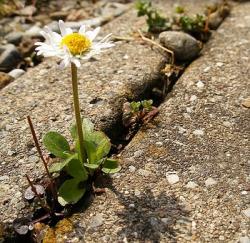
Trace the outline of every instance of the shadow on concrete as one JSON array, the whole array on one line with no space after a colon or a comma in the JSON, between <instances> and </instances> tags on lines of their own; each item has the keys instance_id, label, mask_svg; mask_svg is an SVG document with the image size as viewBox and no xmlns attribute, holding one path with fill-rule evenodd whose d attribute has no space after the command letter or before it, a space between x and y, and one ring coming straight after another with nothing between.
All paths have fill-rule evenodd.
<instances>
[{"instance_id":1,"label":"shadow on concrete","mask_svg":"<svg viewBox=\"0 0 250 243\"><path fill-rule=\"evenodd\" d=\"M112 189L118 197L119 201L125 206L124 210L117 213L121 220L119 223L120 224L125 226L120 230L119 235L121 237L126 238L128 242L132 242L136 240L144 242L160 242L162 238L171 242L176 242L176 237L181 230L175 228L177 220L181 220L186 223L190 225L190 221L188 218L189 214L183 207L180 203L178 199L173 195L169 195L164 192L155 197L150 189L146 189L144 192L137 196L127 196L118 192L113 188Z\"/></svg>"}]
</instances>

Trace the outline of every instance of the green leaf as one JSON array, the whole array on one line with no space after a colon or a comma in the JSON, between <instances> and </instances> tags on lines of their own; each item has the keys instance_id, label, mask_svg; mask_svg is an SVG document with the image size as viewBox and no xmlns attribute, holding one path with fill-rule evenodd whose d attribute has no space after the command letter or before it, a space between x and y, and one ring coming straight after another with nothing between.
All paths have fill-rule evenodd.
<instances>
[{"instance_id":1,"label":"green leaf","mask_svg":"<svg viewBox=\"0 0 250 243\"><path fill-rule=\"evenodd\" d=\"M132 112L138 112L139 111L141 106L141 102L139 102L141 101L137 102L134 101L130 103L130 106L132 110Z\"/></svg>"},{"instance_id":2,"label":"green leaf","mask_svg":"<svg viewBox=\"0 0 250 243\"><path fill-rule=\"evenodd\" d=\"M85 141L84 143L88 159L89 163L95 163L96 159L96 146L94 142L92 141Z\"/></svg>"},{"instance_id":3,"label":"green leaf","mask_svg":"<svg viewBox=\"0 0 250 243\"><path fill-rule=\"evenodd\" d=\"M79 178L75 178L73 179L67 180L63 183L59 189L58 196L58 202L63 206L67 205L68 204L74 204L78 202L82 197L86 191L86 188L80 188L79 183L80 185L81 180L77 179Z\"/></svg>"},{"instance_id":4,"label":"green leaf","mask_svg":"<svg viewBox=\"0 0 250 243\"><path fill-rule=\"evenodd\" d=\"M98 161L102 159L103 157L107 156L110 151L111 147L111 144L109 139L104 133L100 131L95 131L97 132L93 132L92 135L93 142L95 142L96 146L96 160Z\"/></svg>"},{"instance_id":5,"label":"green leaf","mask_svg":"<svg viewBox=\"0 0 250 243\"><path fill-rule=\"evenodd\" d=\"M56 132L50 131L52 132L48 132L43 138L43 142L48 151L55 155L57 157L66 159L68 155L63 152L68 152L70 151L70 147L66 139L60 134Z\"/></svg>"},{"instance_id":6,"label":"green leaf","mask_svg":"<svg viewBox=\"0 0 250 243\"><path fill-rule=\"evenodd\" d=\"M152 110L152 108L153 100L143 100L141 103L143 107L146 111L148 111Z\"/></svg>"},{"instance_id":7,"label":"green leaf","mask_svg":"<svg viewBox=\"0 0 250 243\"><path fill-rule=\"evenodd\" d=\"M94 170L98 168L99 166L99 164L96 164L84 163L84 166L91 169L95 169Z\"/></svg>"},{"instance_id":8,"label":"green leaf","mask_svg":"<svg viewBox=\"0 0 250 243\"><path fill-rule=\"evenodd\" d=\"M88 138L94 130L94 124L89 120L91 119L85 118L82 120L82 124L83 134L84 139L88 139Z\"/></svg>"},{"instance_id":9,"label":"green leaf","mask_svg":"<svg viewBox=\"0 0 250 243\"><path fill-rule=\"evenodd\" d=\"M120 171L121 167L118 162L118 161L114 159L110 159L110 158L106 160L103 165L102 170L103 172L108 174L111 173L116 173Z\"/></svg>"},{"instance_id":10,"label":"green leaf","mask_svg":"<svg viewBox=\"0 0 250 243\"><path fill-rule=\"evenodd\" d=\"M77 138L77 131L76 124L72 125L70 128L70 132L71 136L75 141Z\"/></svg>"},{"instance_id":11,"label":"green leaf","mask_svg":"<svg viewBox=\"0 0 250 243\"><path fill-rule=\"evenodd\" d=\"M88 175L86 169L82 166L81 162L77 159L72 159L68 164L66 169L68 174L75 178L77 178L82 181L86 181L88 179Z\"/></svg>"},{"instance_id":12,"label":"green leaf","mask_svg":"<svg viewBox=\"0 0 250 243\"><path fill-rule=\"evenodd\" d=\"M54 163L50 166L49 171L51 173L59 172L60 171L72 160L76 158L77 158L78 155L76 154L74 154L72 155L65 160L61 162L55 163Z\"/></svg>"}]
</instances>

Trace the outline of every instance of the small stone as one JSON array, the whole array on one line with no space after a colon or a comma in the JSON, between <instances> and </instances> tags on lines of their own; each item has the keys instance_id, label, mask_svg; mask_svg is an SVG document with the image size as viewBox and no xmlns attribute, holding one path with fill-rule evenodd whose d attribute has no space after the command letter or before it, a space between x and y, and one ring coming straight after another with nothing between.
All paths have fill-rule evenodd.
<instances>
[{"instance_id":1,"label":"small stone","mask_svg":"<svg viewBox=\"0 0 250 243\"><path fill-rule=\"evenodd\" d=\"M29 157L29 162L31 163L35 163L39 161L39 157L35 155Z\"/></svg>"},{"instance_id":2,"label":"small stone","mask_svg":"<svg viewBox=\"0 0 250 243\"><path fill-rule=\"evenodd\" d=\"M211 67L207 67L202 71L207 72L211 69Z\"/></svg>"},{"instance_id":3,"label":"small stone","mask_svg":"<svg viewBox=\"0 0 250 243\"><path fill-rule=\"evenodd\" d=\"M135 206L135 204L129 204L129 208L134 208Z\"/></svg>"},{"instance_id":4,"label":"small stone","mask_svg":"<svg viewBox=\"0 0 250 243\"><path fill-rule=\"evenodd\" d=\"M124 61L125 60L129 59L129 56L127 54L123 56Z\"/></svg>"},{"instance_id":5,"label":"small stone","mask_svg":"<svg viewBox=\"0 0 250 243\"><path fill-rule=\"evenodd\" d=\"M102 225L104 220L102 216L102 214L96 214L91 220L89 227L91 228L95 228L100 226Z\"/></svg>"},{"instance_id":6,"label":"small stone","mask_svg":"<svg viewBox=\"0 0 250 243\"><path fill-rule=\"evenodd\" d=\"M242 103L242 107L243 106L246 108L250 108L250 97L246 98Z\"/></svg>"},{"instance_id":7,"label":"small stone","mask_svg":"<svg viewBox=\"0 0 250 243\"><path fill-rule=\"evenodd\" d=\"M136 171L136 168L133 166L129 166L129 170L132 174L133 173Z\"/></svg>"},{"instance_id":8,"label":"small stone","mask_svg":"<svg viewBox=\"0 0 250 243\"><path fill-rule=\"evenodd\" d=\"M0 72L0 89L1 89L3 88L14 80L13 77L8 74L4 73L5 72Z\"/></svg>"},{"instance_id":9,"label":"small stone","mask_svg":"<svg viewBox=\"0 0 250 243\"><path fill-rule=\"evenodd\" d=\"M202 81L198 81L196 85L199 89L205 88L204 87L204 83Z\"/></svg>"},{"instance_id":10,"label":"small stone","mask_svg":"<svg viewBox=\"0 0 250 243\"><path fill-rule=\"evenodd\" d=\"M231 127L233 125L228 121L224 121L223 124L225 127Z\"/></svg>"},{"instance_id":11,"label":"small stone","mask_svg":"<svg viewBox=\"0 0 250 243\"><path fill-rule=\"evenodd\" d=\"M174 172L167 172L166 177L168 181L171 185L176 183L179 182L179 176Z\"/></svg>"},{"instance_id":12,"label":"small stone","mask_svg":"<svg viewBox=\"0 0 250 243\"><path fill-rule=\"evenodd\" d=\"M198 186L195 182L191 181L189 181L186 185L185 187L188 188L193 189Z\"/></svg>"},{"instance_id":13,"label":"small stone","mask_svg":"<svg viewBox=\"0 0 250 243\"><path fill-rule=\"evenodd\" d=\"M212 186L218 183L217 182L217 181L210 177L205 181L206 188L207 187Z\"/></svg>"},{"instance_id":14,"label":"small stone","mask_svg":"<svg viewBox=\"0 0 250 243\"><path fill-rule=\"evenodd\" d=\"M159 146L163 146L163 143L161 142L156 142L156 145Z\"/></svg>"},{"instance_id":15,"label":"small stone","mask_svg":"<svg viewBox=\"0 0 250 243\"><path fill-rule=\"evenodd\" d=\"M150 175L150 171L142 169L139 169L138 172L139 175L147 177Z\"/></svg>"},{"instance_id":16,"label":"small stone","mask_svg":"<svg viewBox=\"0 0 250 243\"><path fill-rule=\"evenodd\" d=\"M220 235L219 238L219 240L224 241L225 239L226 238L222 235Z\"/></svg>"},{"instance_id":17,"label":"small stone","mask_svg":"<svg viewBox=\"0 0 250 243\"><path fill-rule=\"evenodd\" d=\"M143 151L141 150L136 150L138 151L134 152L134 156L135 158L140 157L143 153Z\"/></svg>"},{"instance_id":18,"label":"small stone","mask_svg":"<svg viewBox=\"0 0 250 243\"><path fill-rule=\"evenodd\" d=\"M5 175L1 176L0 177L0 181L8 180L9 178L9 176Z\"/></svg>"},{"instance_id":19,"label":"small stone","mask_svg":"<svg viewBox=\"0 0 250 243\"><path fill-rule=\"evenodd\" d=\"M197 98L197 96L196 95L192 95L190 98L191 103L192 102L196 100Z\"/></svg>"},{"instance_id":20,"label":"small stone","mask_svg":"<svg viewBox=\"0 0 250 243\"><path fill-rule=\"evenodd\" d=\"M17 11L17 14L23 16L31 16L36 13L37 10L35 6L31 5L29 5Z\"/></svg>"},{"instance_id":21,"label":"small stone","mask_svg":"<svg viewBox=\"0 0 250 243\"><path fill-rule=\"evenodd\" d=\"M159 36L160 42L167 48L173 51L177 60L184 61L192 60L196 57L197 57L201 49L201 47L200 42L199 42L194 38L188 34L183 32L175 31L163 31Z\"/></svg>"},{"instance_id":22,"label":"small stone","mask_svg":"<svg viewBox=\"0 0 250 243\"><path fill-rule=\"evenodd\" d=\"M7 45L3 47L6 49L1 53L0 58L0 71L7 71L7 72L11 70L16 67L16 66L21 60L22 59L20 54L16 47L14 45L10 44Z\"/></svg>"},{"instance_id":23,"label":"small stone","mask_svg":"<svg viewBox=\"0 0 250 243\"><path fill-rule=\"evenodd\" d=\"M246 191L241 191L241 195L247 195L249 193Z\"/></svg>"},{"instance_id":24,"label":"small stone","mask_svg":"<svg viewBox=\"0 0 250 243\"><path fill-rule=\"evenodd\" d=\"M139 190L135 189L134 194L136 195L134 196L139 196L141 194Z\"/></svg>"},{"instance_id":25,"label":"small stone","mask_svg":"<svg viewBox=\"0 0 250 243\"><path fill-rule=\"evenodd\" d=\"M129 195L129 191L125 191L124 193L125 195Z\"/></svg>"},{"instance_id":26,"label":"small stone","mask_svg":"<svg viewBox=\"0 0 250 243\"><path fill-rule=\"evenodd\" d=\"M246 217L250 218L250 208L248 208L242 211L242 212Z\"/></svg>"},{"instance_id":27,"label":"small stone","mask_svg":"<svg viewBox=\"0 0 250 243\"><path fill-rule=\"evenodd\" d=\"M250 238L247 236L242 236L244 237L240 237L239 242L240 243L250 243Z\"/></svg>"},{"instance_id":28,"label":"small stone","mask_svg":"<svg viewBox=\"0 0 250 243\"><path fill-rule=\"evenodd\" d=\"M223 20L224 19L220 16L219 11L216 11L214 12L209 15L209 19L208 24L209 24L209 28L213 30L217 29Z\"/></svg>"},{"instance_id":29,"label":"small stone","mask_svg":"<svg viewBox=\"0 0 250 243\"><path fill-rule=\"evenodd\" d=\"M198 130L194 130L193 133L195 135L199 136L203 136L204 135L204 131L200 129L196 129Z\"/></svg>"},{"instance_id":30,"label":"small stone","mask_svg":"<svg viewBox=\"0 0 250 243\"><path fill-rule=\"evenodd\" d=\"M8 73L8 74L14 78L15 79L23 75L25 72L23 69L13 69L13 70Z\"/></svg>"},{"instance_id":31,"label":"small stone","mask_svg":"<svg viewBox=\"0 0 250 243\"><path fill-rule=\"evenodd\" d=\"M224 64L221 62L217 62L216 65L218 67L222 67Z\"/></svg>"},{"instance_id":32,"label":"small stone","mask_svg":"<svg viewBox=\"0 0 250 243\"><path fill-rule=\"evenodd\" d=\"M7 41L7 42L12 44L17 45L22 41L23 36L23 32L19 32L17 31L15 32L10 32L7 36L6 34L5 38Z\"/></svg>"},{"instance_id":33,"label":"small stone","mask_svg":"<svg viewBox=\"0 0 250 243\"><path fill-rule=\"evenodd\" d=\"M170 218L161 218L161 220L164 224L168 224L170 220L168 219Z\"/></svg>"},{"instance_id":34,"label":"small stone","mask_svg":"<svg viewBox=\"0 0 250 243\"><path fill-rule=\"evenodd\" d=\"M42 38L41 31L43 30L38 26L35 25L33 26L24 33L25 35L26 36L32 38Z\"/></svg>"}]
</instances>

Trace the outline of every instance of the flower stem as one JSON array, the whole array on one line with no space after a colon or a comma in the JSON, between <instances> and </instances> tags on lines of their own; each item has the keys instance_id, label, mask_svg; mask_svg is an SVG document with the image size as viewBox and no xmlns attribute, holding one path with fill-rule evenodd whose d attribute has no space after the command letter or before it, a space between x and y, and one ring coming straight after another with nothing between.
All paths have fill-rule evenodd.
<instances>
[{"instance_id":1,"label":"flower stem","mask_svg":"<svg viewBox=\"0 0 250 243\"><path fill-rule=\"evenodd\" d=\"M72 84L72 85L73 91L73 92L74 107L75 113L76 124L79 142L80 150L79 158L82 163L85 163L86 161L86 157L84 147L84 143L82 127L82 123L81 118L79 101L78 92L77 73L77 68L75 64L71 63Z\"/></svg>"}]
</instances>

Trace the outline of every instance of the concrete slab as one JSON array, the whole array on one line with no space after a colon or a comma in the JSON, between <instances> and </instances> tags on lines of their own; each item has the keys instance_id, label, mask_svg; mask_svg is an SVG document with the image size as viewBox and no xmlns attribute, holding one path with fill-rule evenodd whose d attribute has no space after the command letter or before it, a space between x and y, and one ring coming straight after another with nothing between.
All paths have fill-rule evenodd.
<instances>
[{"instance_id":1,"label":"concrete slab","mask_svg":"<svg viewBox=\"0 0 250 243\"><path fill-rule=\"evenodd\" d=\"M0 222L11 222L25 206L22 197L23 188L28 185L24 177L25 173L30 173L32 178L39 178L43 173L43 169L35 151L26 119L27 114L31 116L40 138L46 131L57 130L69 138L68 128L73 121L72 115L71 98L70 69L59 71L54 60L48 59L22 76L6 87L1 90L0 101L0 137L1 141L0 148L1 161L0 166L0 192L1 198L0 215ZM79 85L82 114L91 118L99 128L105 131L111 136L120 132L116 124L121 124L122 104L128 100L139 99L159 83L162 77L160 72L169 58L161 53L156 49L137 41L127 43L121 42L116 42L116 47L109 50L97 59L91 62L85 63L79 71ZM135 9L133 9L126 14L106 25L103 29L103 34L112 31L115 35L126 36L131 34L139 28L145 26L145 18L137 18ZM157 1L168 10L172 11L174 1ZM199 12L203 1L196 5Z\"/></svg>"},{"instance_id":2,"label":"concrete slab","mask_svg":"<svg viewBox=\"0 0 250 243\"><path fill-rule=\"evenodd\" d=\"M234 7L231 15L223 24L206 47L202 57L192 63L175 86L175 89L160 108L160 115L152 122L139 131L132 141L125 149L120 156L123 168L120 174L113 177L112 185L107 185L109 189L107 194L96 198L88 209L83 213L76 213L71 219L76 228L74 237L80 241L93 242L101 241L106 242L238 242L249 238L250 229L249 210L250 206L249 169L250 154L249 139L250 118L249 109L242 106L242 101L249 97L249 88L250 68L249 64L250 50L249 14L250 2ZM81 237L76 233L78 229L82 229ZM96 225L96 219L100 224Z\"/></svg>"}]
</instances>

